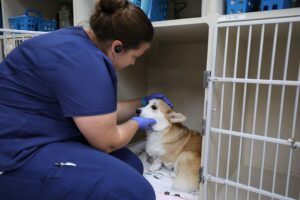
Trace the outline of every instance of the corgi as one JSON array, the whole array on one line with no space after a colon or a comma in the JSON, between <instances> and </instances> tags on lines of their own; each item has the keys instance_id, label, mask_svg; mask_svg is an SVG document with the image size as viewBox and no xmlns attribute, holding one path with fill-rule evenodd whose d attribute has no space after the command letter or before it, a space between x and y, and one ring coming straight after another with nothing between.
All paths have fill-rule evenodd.
<instances>
[{"instance_id":1,"label":"corgi","mask_svg":"<svg viewBox=\"0 0 300 200\"><path fill-rule=\"evenodd\" d=\"M162 100L158 99L152 99L146 107L138 108L136 112L138 116L155 119L157 123L153 125L151 131L147 131L146 145L145 150L149 157L153 160L151 165L148 170L153 172L159 170L164 166L171 171L171 176L174 177L172 187L176 190L187 192L193 192L198 190L200 179L199 171L200 171L202 137L200 133L196 131L188 129L187 127L181 124L187 118L181 113L177 113Z\"/></svg>"}]
</instances>

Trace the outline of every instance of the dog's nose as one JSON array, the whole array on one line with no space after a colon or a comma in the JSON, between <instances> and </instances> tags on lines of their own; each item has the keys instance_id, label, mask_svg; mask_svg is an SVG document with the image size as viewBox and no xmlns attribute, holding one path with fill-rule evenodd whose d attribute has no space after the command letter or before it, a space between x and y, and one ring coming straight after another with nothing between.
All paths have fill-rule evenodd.
<instances>
[{"instance_id":1,"label":"dog's nose","mask_svg":"<svg viewBox=\"0 0 300 200\"><path fill-rule=\"evenodd\" d=\"M136 109L136 113L138 117L141 113L142 112L141 109Z\"/></svg>"}]
</instances>

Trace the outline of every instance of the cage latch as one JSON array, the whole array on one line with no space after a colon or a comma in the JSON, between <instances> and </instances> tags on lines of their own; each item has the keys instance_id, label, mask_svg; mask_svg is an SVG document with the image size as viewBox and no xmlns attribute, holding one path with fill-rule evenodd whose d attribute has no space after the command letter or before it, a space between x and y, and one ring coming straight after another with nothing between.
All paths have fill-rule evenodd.
<instances>
[{"instance_id":1,"label":"cage latch","mask_svg":"<svg viewBox=\"0 0 300 200\"><path fill-rule=\"evenodd\" d=\"M199 170L200 182L201 183L203 184L205 180L205 178L203 172L203 168L202 166Z\"/></svg>"},{"instance_id":2,"label":"cage latch","mask_svg":"<svg viewBox=\"0 0 300 200\"><path fill-rule=\"evenodd\" d=\"M291 147L292 149L296 149L297 145L296 144L296 140L293 138L289 138L288 141L289 142L291 143Z\"/></svg>"},{"instance_id":3,"label":"cage latch","mask_svg":"<svg viewBox=\"0 0 300 200\"><path fill-rule=\"evenodd\" d=\"M210 80L211 75L211 71L204 71L203 86L203 88L207 88L208 86L208 84Z\"/></svg>"},{"instance_id":4,"label":"cage latch","mask_svg":"<svg viewBox=\"0 0 300 200\"><path fill-rule=\"evenodd\" d=\"M205 136L206 130L206 119L203 119L202 121L201 134L203 136Z\"/></svg>"}]
</instances>

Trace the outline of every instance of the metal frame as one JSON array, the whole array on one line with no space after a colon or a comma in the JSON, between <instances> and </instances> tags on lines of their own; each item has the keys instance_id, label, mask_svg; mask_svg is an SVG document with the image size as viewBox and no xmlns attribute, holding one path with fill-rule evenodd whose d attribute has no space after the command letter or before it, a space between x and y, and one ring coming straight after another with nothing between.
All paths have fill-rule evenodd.
<instances>
[{"instance_id":1,"label":"metal frame","mask_svg":"<svg viewBox=\"0 0 300 200\"><path fill-rule=\"evenodd\" d=\"M225 199L227 199L228 186L236 187L235 199L238 199L238 189L247 190L247 200L249 200L249 192L257 193L260 200L262 196L278 199L293 200L288 195L291 172L291 166L293 155L293 150L300 147L300 141L295 141L297 117L299 117L298 111L300 83L300 60L298 67L298 76L297 80L287 80L287 74L289 59L291 41L291 37L294 22L300 22L300 17L292 17L288 18L280 18L276 19L234 22L217 24L214 31L213 55L211 76L208 83L206 130L205 140L203 177L205 181L203 185L203 195L204 199L208 199L208 181L215 183L214 194L215 199L217 199L218 188L218 184L225 184ZM236 93L236 83L243 84L244 90L242 100L242 117L240 127L240 131L233 131L233 118L235 99L232 97L230 115L230 124L228 130L222 128L223 123L224 93L225 82L232 84L232 96L234 97ZM286 49L284 64L284 74L282 80L273 80L275 57L277 47L278 27L282 23L288 24L288 31ZM288 162L287 181L284 195L276 194L275 187L276 176L278 164L279 145L290 146ZM294 111L292 115L292 132L290 138L282 139L281 137L283 108L286 102L285 95L287 86L297 87L294 102L289 102L294 104ZM265 28L268 24L275 25L271 63L269 79L261 79L262 58L264 46ZM272 88L274 85L281 86L279 119L277 137L268 137L269 115L272 93ZM273 173L273 179L272 190L268 191L263 189L264 166L266 155L266 143L276 144L275 159ZM249 61L252 38L253 26L255 25L261 26L261 30L257 68L257 78L249 78ZM267 84L267 101L264 131L262 136L255 133L258 104L259 86ZM250 185L251 175L252 173L251 168L253 160L253 141L263 141L262 162L260 169L260 176L259 187L254 187ZM245 78L237 78L237 69L239 52L240 30L242 26L248 26L248 44L246 53ZM242 139L251 139L251 149L248 179L248 184L241 184L239 179L242 148ZM248 133L244 131L246 97L248 93L247 88L249 84L255 85L255 96L252 133ZM240 142L238 156L237 178L236 182L229 179L229 161L231 158L231 136L239 137ZM229 30L232 26L237 29L235 54L233 70L233 77L226 77L228 50ZM216 65L216 58L218 43L218 30L221 28L226 29L225 36L223 58L223 66L222 75L218 77L215 75ZM229 139L226 172L226 178L219 177L220 156L222 136L226 135ZM220 119L218 127L212 127L212 118L215 84L221 84L220 104ZM216 167L216 171L214 175L209 173L210 162L211 134L213 133L218 134L218 143Z\"/></svg>"}]
</instances>

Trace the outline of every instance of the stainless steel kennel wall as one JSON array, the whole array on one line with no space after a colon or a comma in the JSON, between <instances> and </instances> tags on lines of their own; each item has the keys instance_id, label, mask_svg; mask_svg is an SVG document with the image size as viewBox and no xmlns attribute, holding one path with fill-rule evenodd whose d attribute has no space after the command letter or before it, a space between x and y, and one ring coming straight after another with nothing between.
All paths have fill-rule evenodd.
<instances>
[{"instance_id":1,"label":"stainless steel kennel wall","mask_svg":"<svg viewBox=\"0 0 300 200\"><path fill-rule=\"evenodd\" d=\"M248 199L300 199L300 110L299 100L300 78L300 17L249 21L229 23L221 23L216 26L215 34L214 60L208 89L207 123L205 140L204 175L204 199Z\"/></svg>"}]
</instances>

